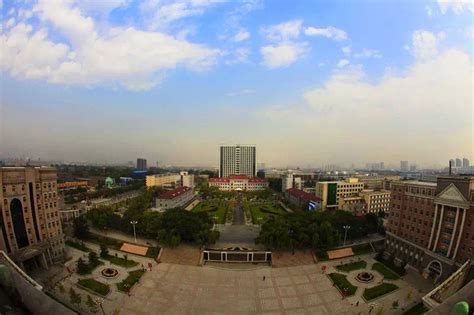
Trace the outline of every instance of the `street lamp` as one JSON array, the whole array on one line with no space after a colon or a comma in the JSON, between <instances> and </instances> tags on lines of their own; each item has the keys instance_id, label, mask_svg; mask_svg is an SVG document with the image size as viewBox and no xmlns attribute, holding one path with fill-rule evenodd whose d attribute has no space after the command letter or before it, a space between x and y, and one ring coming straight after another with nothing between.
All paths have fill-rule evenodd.
<instances>
[{"instance_id":1,"label":"street lamp","mask_svg":"<svg viewBox=\"0 0 474 315\"><path fill-rule=\"evenodd\" d=\"M134 238L136 244L137 242L136 235L136 231L135 226L138 222L133 220L134 221L130 221L130 222L133 226Z\"/></svg>"},{"instance_id":2,"label":"street lamp","mask_svg":"<svg viewBox=\"0 0 474 315\"><path fill-rule=\"evenodd\" d=\"M96 298L95 301L96 305L99 305L100 309L101 308L103 315L105 315L105 312L103 308L104 299L102 298Z\"/></svg>"},{"instance_id":3,"label":"street lamp","mask_svg":"<svg viewBox=\"0 0 474 315\"><path fill-rule=\"evenodd\" d=\"M345 234L344 239L343 246L345 246L345 244L347 236L347 232L350 228L350 226L348 225L344 225L343 228L345 230Z\"/></svg>"}]
</instances>

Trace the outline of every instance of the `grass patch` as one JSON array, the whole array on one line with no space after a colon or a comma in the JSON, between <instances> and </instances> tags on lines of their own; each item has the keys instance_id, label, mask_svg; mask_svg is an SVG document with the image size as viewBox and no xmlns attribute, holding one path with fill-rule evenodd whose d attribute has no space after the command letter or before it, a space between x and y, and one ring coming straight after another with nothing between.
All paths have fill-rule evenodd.
<instances>
[{"instance_id":1,"label":"grass patch","mask_svg":"<svg viewBox=\"0 0 474 315\"><path fill-rule=\"evenodd\" d=\"M354 286L347 280L345 275L337 273L330 273L329 276L333 282L336 287L342 292L346 292L346 296L350 296L354 295L357 289L358 288Z\"/></svg>"},{"instance_id":2,"label":"grass patch","mask_svg":"<svg viewBox=\"0 0 474 315\"><path fill-rule=\"evenodd\" d=\"M368 288L364 290L363 296L366 301L370 301L386 294L398 289L398 286L394 284L390 283L382 283L382 284L372 288Z\"/></svg>"},{"instance_id":3,"label":"grass patch","mask_svg":"<svg viewBox=\"0 0 474 315\"><path fill-rule=\"evenodd\" d=\"M406 274L406 270L403 267L395 265L393 259L391 260L384 259L381 255L377 255L375 258L375 260L379 261L381 263L386 267L390 269L394 272L398 274L400 277Z\"/></svg>"},{"instance_id":4,"label":"grass patch","mask_svg":"<svg viewBox=\"0 0 474 315\"><path fill-rule=\"evenodd\" d=\"M345 264L341 265L337 265L336 268L341 271L348 272L350 272L354 270L363 269L367 266L367 263L363 260L359 261L358 261Z\"/></svg>"},{"instance_id":5,"label":"grass patch","mask_svg":"<svg viewBox=\"0 0 474 315\"><path fill-rule=\"evenodd\" d=\"M78 284L95 292L103 296L107 295L110 291L110 289L109 285L100 282L93 279L79 279Z\"/></svg>"},{"instance_id":6,"label":"grass patch","mask_svg":"<svg viewBox=\"0 0 474 315\"><path fill-rule=\"evenodd\" d=\"M225 223L228 213L229 209L229 205L227 201L202 201L191 210L194 212L206 212L213 219L215 223L221 224Z\"/></svg>"},{"instance_id":7,"label":"grass patch","mask_svg":"<svg viewBox=\"0 0 474 315\"><path fill-rule=\"evenodd\" d=\"M424 304L421 302L419 303L410 309L403 313L405 315L421 315L427 312L429 310L426 306L425 308Z\"/></svg>"},{"instance_id":8,"label":"grass patch","mask_svg":"<svg viewBox=\"0 0 474 315\"><path fill-rule=\"evenodd\" d=\"M383 264L379 262L375 262L377 263L374 263L372 269L378 272L383 275L385 279L392 280L396 280L400 278L400 276L399 275L388 268Z\"/></svg>"},{"instance_id":9,"label":"grass patch","mask_svg":"<svg viewBox=\"0 0 474 315\"><path fill-rule=\"evenodd\" d=\"M89 248L88 248L85 244L69 240L66 240L65 243L66 245L82 251L86 252L90 252L93 250Z\"/></svg>"},{"instance_id":10,"label":"grass patch","mask_svg":"<svg viewBox=\"0 0 474 315\"><path fill-rule=\"evenodd\" d=\"M133 267L138 265L138 262L137 262L133 260L117 257L110 255L109 255L100 258L110 261L112 264L126 268L128 268Z\"/></svg>"},{"instance_id":11,"label":"grass patch","mask_svg":"<svg viewBox=\"0 0 474 315\"><path fill-rule=\"evenodd\" d=\"M158 247L150 246L147 251L146 255L147 257L155 259L158 255L160 250L160 247Z\"/></svg>"},{"instance_id":12,"label":"grass patch","mask_svg":"<svg viewBox=\"0 0 474 315\"><path fill-rule=\"evenodd\" d=\"M271 202L263 203L259 202L253 203L255 202L244 202L243 204L244 210L248 216L252 219L252 224L261 224L268 220L269 218L285 214L287 212L279 205L275 204Z\"/></svg>"},{"instance_id":13,"label":"grass patch","mask_svg":"<svg viewBox=\"0 0 474 315\"><path fill-rule=\"evenodd\" d=\"M131 271L127 277L119 283L117 285L117 289L120 291L125 292L132 287L136 283L137 283L142 276L142 275L146 272L141 269L133 271Z\"/></svg>"},{"instance_id":14,"label":"grass patch","mask_svg":"<svg viewBox=\"0 0 474 315\"><path fill-rule=\"evenodd\" d=\"M373 249L371 245L367 243L365 244L361 244L353 246L352 245L352 249L355 255L360 255L370 253L374 252L373 251Z\"/></svg>"},{"instance_id":15,"label":"grass patch","mask_svg":"<svg viewBox=\"0 0 474 315\"><path fill-rule=\"evenodd\" d=\"M100 236L92 233L91 232L89 237L86 241L100 245L104 245L108 247L113 249L120 250L121 247L123 243L124 242L116 239Z\"/></svg>"},{"instance_id":16,"label":"grass patch","mask_svg":"<svg viewBox=\"0 0 474 315\"><path fill-rule=\"evenodd\" d=\"M99 266L104 264L102 261L98 260L97 261L89 263L85 263L85 268L82 270L77 270L77 274L82 275L91 274L93 270Z\"/></svg>"}]
</instances>

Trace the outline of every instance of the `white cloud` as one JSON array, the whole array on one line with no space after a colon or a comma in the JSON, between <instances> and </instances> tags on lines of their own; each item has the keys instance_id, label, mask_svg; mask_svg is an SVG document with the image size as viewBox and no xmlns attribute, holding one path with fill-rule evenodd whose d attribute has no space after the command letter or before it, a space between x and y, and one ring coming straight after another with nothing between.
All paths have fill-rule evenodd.
<instances>
[{"instance_id":1,"label":"white cloud","mask_svg":"<svg viewBox=\"0 0 474 315\"><path fill-rule=\"evenodd\" d=\"M287 22L286 22L275 25L270 26L261 28L261 32L268 40L277 41L284 41L297 38L299 37L303 20L292 20Z\"/></svg>"},{"instance_id":2,"label":"white cloud","mask_svg":"<svg viewBox=\"0 0 474 315\"><path fill-rule=\"evenodd\" d=\"M245 47L236 48L233 52L229 53L230 57L226 62L226 64L232 65L233 64L237 64L244 63L248 62L248 60L250 53L251 52L249 48Z\"/></svg>"},{"instance_id":3,"label":"white cloud","mask_svg":"<svg viewBox=\"0 0 474 315\"><path fill-rule=\"evenodd\" d=\"M2 68L15 77L29 79L45 79L53 83L90 85L102 83L119 83L133 90L150 88L160 82L167 70L182 66L195 70L205 69L213 64L219 52L203 45L195 44L158 32L150 32L138 30L132 27L106 29L99 32L92 18L85 16L78 7L72 6L70 2L52 1L45 0L38 3L33 10L44 24L52 24L67 40L68 45L56 43L49 39L45 27L35 32L29 24L21 23L0 35L4 57L0 60Z\"/></svg>"},{"instance_id":4,"label":"white cloud","mask_svg":"<svg viewBox=\"0 0 474 315\"><path fill-rule=\"evenodd\" d=\"M13 18L8 19L8 20L5 25L7 27L5 28L9 28L12 27L15 23L15 18L11 17Z\"/></svg>"},{"instance_id":5,"label":"white cloud","mask_svg":"<svg viewBox=\"0 0 474 315\"><path fill-rule=\"evenodd\" d=\"M446 14L448 11L452 11L454 13L458 15L463 13L466 11L474 12L474 4L469 0L438 0L439 9L442 14Z\"/></svg>"},{"instance_id":6,"label":"white cloud","mask_svg":"<svg viewBox=\"0 0 474 315\"><path fill-rule=\"evenodd\" d=\"M339 67L340 68L345 66L349 64L350 62L350 61L346 59L342 59L338 61L337 67Z\"/></svg>"},{"instance_id":7,"label":"white cloud","mask_svg":"<svg viewBox=\"0 0 474 315\"><path fill-rule=\"evenodd\" d=\"M342 52L346 55L350 55L352 51L352 49L350 45L348 46L346 46L342 48Z\"/></svg>"},{"instance_id":8,"label":"white cloud","mask_svg":"<svg viewBox=\"0 0 474 315\"><path fill-rule=\"evenodd\" d=\"M256 91L252 89L242 89L242 90L231 92L226 93L226 96L232 97L236 96L240 96L245 95L254 94Z\"/></svg>"},{"instance_id":9,"label":"white cloud","mask_svg":"<svg viewBox=\"0 0 474 315\"><path fill-rule=\"evenodd\" d=\"M232 38L233 41L236 42L240 42L245 40L249 38L250 37L250 33L247 31L243 29L240 29Z\"/></svg>"},{"instance_id":10,"label":"white cloud","mask_svg":"<svg viewBox=\"0 0 474 315\"><path fill-rule=\"evenodd\" d=\"M270 69L281 67L285 67L290 65L297 61L300 57L304 56L310 49L306 43L300 43L284 42L276 45L269 45L261 47L260 51L262 55L263 59L263 65Z\"/></svg>"},{"instance_id":11,"label":"white cloud","mask_svg":"<svg viewBox=\"0 0 474 315\"><path fill-rule=\"evenodd\" d=\"M310 36L321 36L339 41L342 41L347 39L348 38L347 33L343 30L330 26L325 28L308 27L304 29L304 31L305 35Z\"/></svg>"},{"instance_id":12,"label":"white cloud","mask_svg":"<svg viewBox=\"0 0 474 315\"><path fill-rule=\"evenodd\" d=\"M438 45L438 39L435 34L424 30L416 30L412 35L412 46L410 49L411 53L415 56L416 59L425 60L431 58L438 53L437 43Z\"/></svg>"},{"instance_id":13,"label":"white cloud","mask_svg":"<svg viewBox=\"0 0 474 315\"><path fill-rule=\"evenodd\" d=\"M354 54L354 57L359 58L382 58L382 54L377 50L367 49L368 48L363 48L362 51L359 52Z\"/></svg>"},{"instance_id":14,"label":"white cloud","mask_svg":"<svg viewBox=\"0 0 474 315\"><path fill-rule=\"evenodd\" d=\"M432 10L431 6L426 5L425 7L426 13L429 16L427 17L432 17L434 15L433 8Z\"/></svg>"},{"instance_id":15,"label":"white cloud","mask_svg":"<svg viewBox=\"0 0 474 315\"><path fill-rule=\"evenodd\" d=\"M81 0L77 1L78 7L87 12L91 12L103 14L107 14L111 11L117 8L122 8L128 6L131 0L99 0L101 1L93 0Z\"/></svg>"},{"instance_id":16,"label":"white cloud","mask_svg":"<svg viewBox=\"0 0 474 315\"><path fill-rule=\"evenodd\" d=\"M319 152L330 152L334 156L347 154L349 148L352 154L351 159L356 162L359 154L362 163L376 151L391 152L393 160L407 158L421 162L433 162L432 157L438 162L444 161L454 152L470 155L472 146L472 92L474 88L474 72L469 55L459 50L449 50L431 58L416 62L408 68L388 73L374 84L360 67L346 67L336 72L324 83L304 93L307 108L288 106L281 108L269 107L264 112L266 117L291 128L303 125L309 135L318 130L330 129L335 131L330 140L312 138ZM301 145L309 140L303 138Z\"/></svg>"},{"instance_id":17,"label":"white cloud","mask_svg":"<svg viewBox=\"0 0 474 315\"><path fill-rule=\"evenodd\" d=\"M155 30L167 27L170 23L188 17L202 15L207 7L221 1L195 0L162 1L156 0L150 0L142 3L140 6L141 11L148 16L147 20L149 29Z\"/></svg>"},{"instance_id":18,"label":"white cloud","mask_svg":"<svg viewBox=\"0 0 474 315\"><path fill-rule=\"evenodd\" d=\"M468 27L465 31L466 34L468 38L473 39L474 39L474 26L470 26L472 27Z\"/></svg>"}]
</instances>

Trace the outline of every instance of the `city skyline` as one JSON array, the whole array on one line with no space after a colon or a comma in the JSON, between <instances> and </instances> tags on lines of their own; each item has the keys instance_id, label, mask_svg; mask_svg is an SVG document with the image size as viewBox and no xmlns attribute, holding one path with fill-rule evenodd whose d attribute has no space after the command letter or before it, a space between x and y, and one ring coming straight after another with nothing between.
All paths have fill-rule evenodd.
<instances>
[{"instance_id":1,"label":"city skyline","mask_svg":"<svg viewBox=\"0 0 474 315\"><path fill-rule=\"evenodd\" d=\"M18 4L12 1L1 1L2 23L0 38L3 47L0 122L1 155L40 157L45 160L56 160L117 163L144 157L154 164L218 166L217 148L220 143L255 143L259 149L259 160L271 166L339 164L346 165L384 161L387 166L406 160L419 166L445 166L454 155L473 160L472 115L473 68L472 63L472 5L467 2L386 2L377 6L368 1L356 3L304 3L252 1L184 1L109 1L97 7L88 1L37 1Z\"/></svg>"}]
</instances>

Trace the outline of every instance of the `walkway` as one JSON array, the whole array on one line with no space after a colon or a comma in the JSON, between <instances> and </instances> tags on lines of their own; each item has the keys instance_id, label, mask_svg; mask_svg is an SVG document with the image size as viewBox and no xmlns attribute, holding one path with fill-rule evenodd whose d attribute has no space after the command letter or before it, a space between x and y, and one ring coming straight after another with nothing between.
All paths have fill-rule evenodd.
<instances>
[{"instance_id":1,"label":"walkway","mask_svg":"<svg viewBox=\"0 0 474 315\"><path fill-rule=\"evenodd\" d=\"M245 219L244 210L242 204L242 197L241 193L238 193L237 196L236 201L237 201L235 206L233 218L233 225L244 225L245 223Z\"/></svg>"}]
</instances>

